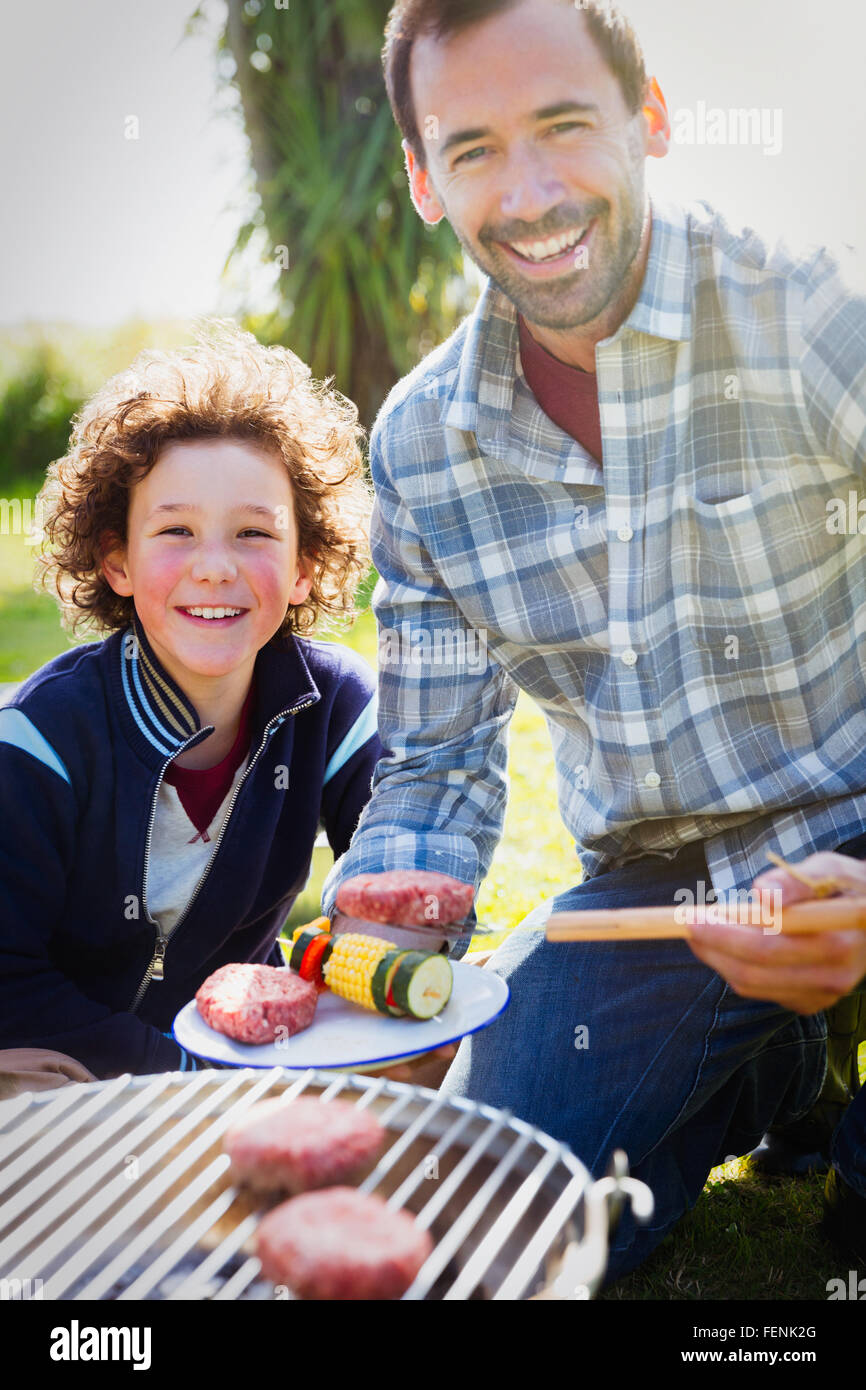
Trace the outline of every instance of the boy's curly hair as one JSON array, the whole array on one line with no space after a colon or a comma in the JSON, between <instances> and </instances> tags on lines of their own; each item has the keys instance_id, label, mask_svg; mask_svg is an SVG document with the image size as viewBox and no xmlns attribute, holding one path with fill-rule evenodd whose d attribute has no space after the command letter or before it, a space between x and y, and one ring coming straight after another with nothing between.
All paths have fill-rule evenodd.
<instances>
[{"instance_id":1,"label":"boy's curly hair","mask_svg":"<svg viewBox=\"0 0 866 1390\"><path fill-rule=\"evenodd\" d=\"M65 627L110 631L128 627L134 613L134 599L115 594L102 574L102 537L113 532L126 542L130 489L153 468L162 449L172 441L232 438L256 443L280 454L290 477L298 536L298 554L308 558L314 581L307 600L289 608L279 633L307 633L339 618L356 618L355 591L370 567L368 526L372 495L364 471L357 408L328 384L314 381L309 368L292 352L280 346L264 347L230 320L202 321L195 334L197 345L168 352L147 350L94 394L74 419L68 454L50 465L40 499L44 543L38 560L41 585L57 596Z\"/></svg>"}]
</instances>

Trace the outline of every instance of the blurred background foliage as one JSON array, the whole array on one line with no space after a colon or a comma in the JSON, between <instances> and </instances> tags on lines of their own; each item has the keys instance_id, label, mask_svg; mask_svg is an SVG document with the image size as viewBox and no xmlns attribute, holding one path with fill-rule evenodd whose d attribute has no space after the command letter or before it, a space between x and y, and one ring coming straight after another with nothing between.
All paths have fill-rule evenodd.
<instances>
[{"instance_id":1,"label":"blurred background foliage","mask_svg":"<svg viewBox=\"0 0 866 1390\"><path fill-rule=\"evenodd\" d=\"M32 347L19 363L17 369L0 392L0 491L8 493L21 481L41 479L48 461L65 453L71 418L81 405L81 389L64 364L56 362L56 356L45 343Z\"/></svg>"},{"instance_id":2,"label":"blurred background foliage","mask_svg":"<svg viewBox=\"0 0 866 1390\"><path fill-rule=\"evenodd\" d=\"M421 222L408 197L402 148L385 93L380 54L390 0L318 0L279 9L264 0L228 0L228 16L220 47L231 58L221 71L239 92L260 205L239 232L235 255L262 229L278 278L279 309L272 315L251 318L249 325L263 341L282 341L310 364L315 376L334 376L337 388L357 403L363 423L369 428L388 390L427 352L444 339L471 305L475 295L463 277L462 252L447 223L430 229Z\"/></svg>"},{"instance_id":3,"label":"blurred background foliage","mask_svg":"<svg viewBox=\"0 0 866 1390\"><path fill-rule=\"evenodd\" d=\"M4 330L0 342L0 494L9 497L35 493L41 486L48 464L66 452L72 420L88 395L110 376L128 366L137 353L147 347L176 347L189 340L188 326L177 321L134 321L111 328L83 328L77 324L24 325Z\"/></svg>"}]
</instances>

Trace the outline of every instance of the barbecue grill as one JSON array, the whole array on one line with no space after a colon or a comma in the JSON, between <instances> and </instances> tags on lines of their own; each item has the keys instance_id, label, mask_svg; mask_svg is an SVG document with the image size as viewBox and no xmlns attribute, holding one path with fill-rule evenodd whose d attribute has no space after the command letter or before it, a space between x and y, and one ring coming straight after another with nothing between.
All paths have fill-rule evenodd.
<instances>
[{"instance_id":1,"label":"barbecue grill","mask_svg":"<svg viewBox=\"0 0 866 1390\"><path fill-rule=\"evenodd\" d=\"M293 1295L261 1278L253 1234L269 1202L231 1186L220 1142L227 1128L248 1107L265 1096L319 1096L324 1104L338 1095L376 1113L388 1132L388 1146L359 1187L411 1212L434 1238L434 1249L404 1299L455 1299L590 1298L604 1278L610 1216L628 1199L638 1220L650 1216L653 1200L646 1186L629 1177L621 1155L607 1178L596 1181L567 1147L504 1111L446 1094L359 1074L291 1073L278 1067L130 1077L19 1096L0 1105L0 1277L49 1299L170 1300L274 1299Z\"/></svg>"}]
</instances>

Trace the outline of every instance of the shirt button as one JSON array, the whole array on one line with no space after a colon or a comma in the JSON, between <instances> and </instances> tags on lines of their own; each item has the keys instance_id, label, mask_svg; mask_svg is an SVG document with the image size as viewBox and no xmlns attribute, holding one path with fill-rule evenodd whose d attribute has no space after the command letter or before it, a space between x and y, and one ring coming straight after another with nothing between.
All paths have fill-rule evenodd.
<instances>
[{"instance_id":1,"label":"shirt button","mask_svg":"<svg viewBox=\"0 0 866 1390\"><path fill-rule=\"evenodd\" d=\"M633 649L626 649L621 656L622 661L626 666L633 667L637 662L637 655Z\"/></svg>"},{"instance_id":2,"label":"shirt button","mask_svg":"<svg viewBox=\"0 0 866 1390\"><path fill-rule=\"evenodd\" d=\"M650 771L645 775L644 780L645 785L649 788L658 788L660 785L661 779L658 773L654 771Z\"/></svg>"},{"instance_id":3,"label":"shirt button","mask_svg":"<svg viewBox=\"0 0 866 1390\"><path fill-rule=\"evenodd\" d=\"M630 542L634 534L633 529L629 526L622 526L617 533L618 539L623 542Z\"/></svg>"}]
</instances>

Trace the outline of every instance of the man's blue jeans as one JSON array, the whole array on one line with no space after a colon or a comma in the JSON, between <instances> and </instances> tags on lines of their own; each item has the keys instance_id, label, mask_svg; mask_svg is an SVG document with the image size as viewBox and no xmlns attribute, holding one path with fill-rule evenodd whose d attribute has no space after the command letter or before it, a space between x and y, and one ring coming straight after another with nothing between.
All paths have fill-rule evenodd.
<instances>
[{"instance_id":1,"label":"man's blue jeans","mask_svg":"<svg viewBox=\"0 0 866 1390\"><path fill-rule=\"evenodd\" d=\"M542 929L551 905L543 904L503 943L488 966L509 982L512 1002L492 1027L463 1040L442 1089L506 1109L568 1144L596 1177L603 1176L614 1148L626 1151L632 1173L652 1188L656 1211L647 1226L637 1226L626 1211L611 1246L608 1283L641 1263L697 1199L712 1167L757 1146L768 1126L786 1124L808 1112L820 1092L826 1068L825 1015L798 1016L771 1003L742 998L695 957L685 942L547 943ZM701 843L687 846L671 861L648 857L583 883L554 899L555 910L673 904L676 889L712 886ZM849 1108L837 1134L836 1166L857 1190L866 1193L866 1089Z\"/></svg>"}]
</instances>

